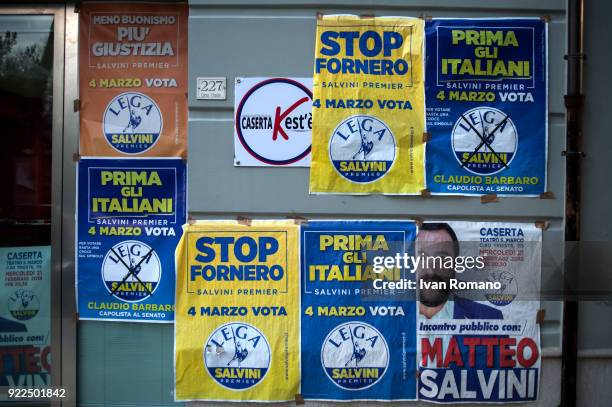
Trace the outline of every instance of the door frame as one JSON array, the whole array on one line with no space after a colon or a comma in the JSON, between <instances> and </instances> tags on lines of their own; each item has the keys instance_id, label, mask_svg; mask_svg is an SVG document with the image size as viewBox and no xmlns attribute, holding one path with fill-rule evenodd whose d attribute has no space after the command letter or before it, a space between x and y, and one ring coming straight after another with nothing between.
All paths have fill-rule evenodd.
<instances>
[{"instance_id":1,"label":"door frame","mask_svg":"<svg viewBox=\"0 0 612 407\"><path fill-rule=\"evenodd\" d=\"M61 291L61 302L58 306L60 313L59 332L61 340L57 346L61 359L59 372L53 371L52 378L53 385L65 387L70 397L65 403L56 402L52 405L77 405L77 355L78 351L77 332L78 316L76 306L76 277L75 273L76 243L76 193L77 167L79 147L78 78L78 11L76 3L72 1L61 5L61 15L64 21L63 88L63 114L61 148L57 153L58 170L61 181L61 205L57 205L59 223L61 227L58 238L61 242L61 262L58 266L60 278L57 285Z\"/></svg>"}]
</instances>

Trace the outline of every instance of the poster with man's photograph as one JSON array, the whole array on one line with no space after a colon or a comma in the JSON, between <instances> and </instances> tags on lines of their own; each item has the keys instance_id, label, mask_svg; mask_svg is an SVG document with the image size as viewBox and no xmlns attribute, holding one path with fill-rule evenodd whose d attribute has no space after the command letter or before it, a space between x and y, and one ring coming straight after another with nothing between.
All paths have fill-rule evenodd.
<instances>
[{"instance_id":1,"label":"poster with man's photograph","mask_svg":"<svg viewBox=\"0 0 612 407\"><path fill-rule=\"evenodd\" d=\"M426 222L419 228L415 244L415 252L424 258L439 260L430 264L423 263L416 268L418 309L417 323L419 372L419 399L435 402L499 402L536 400L538 396L541 356L537 316L540 305L537 295L540 283L541 230L531 223L461 222Z\"/></svg>"}]
</instances>

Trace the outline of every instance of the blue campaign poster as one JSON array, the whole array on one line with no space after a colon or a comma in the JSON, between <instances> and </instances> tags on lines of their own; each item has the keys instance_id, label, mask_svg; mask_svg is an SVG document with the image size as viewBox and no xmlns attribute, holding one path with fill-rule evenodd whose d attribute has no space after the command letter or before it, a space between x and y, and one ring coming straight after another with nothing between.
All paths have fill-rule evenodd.
<instances>
[{"instance_id":1,"label":"blue campaign poster","mask_svg":"<svg viewBox=\"0 0 612 407\"><path fill-rule=\"evenodd\" d=\"M414 301L403 298L401 290L384 290L380 284L384 281L412 281L413 274L407 269L392 268L374 271L375 257L393 256L397 253L411 253L416 231L415 223L407 221L312 221L301 226L302 310L301 344L302 348L302 394L305 399L332 400L410 400L416 398L416 310Z\"/></svg>"},{"instance_id":2,"label":"blue campaign poster","mask_svg":"<svg viewBox=\"0 0 612 407\"><path fill-rule=\"evenodd\" d=\"M186 218L186 167L182 159L90 159L82 158L78 165L77 218L77 305L80 319L90 319L150 322L172 322L174 318L175 268L174 255Z\"/></svg>"},{"instance_id":3,"label":"blue campaign poster","mask_svg":"<svg viewBox=\"0 0 612 407\"><path fill-rule=\"evenodd\" d=\"M436 19L426 22L426 86L427 128L430 135L426 149L427 188L434 194L482 195L486 194L536 196L546 191L547 142L547 24L539 19L501 19Z\"/></svg>"}]
</instances>

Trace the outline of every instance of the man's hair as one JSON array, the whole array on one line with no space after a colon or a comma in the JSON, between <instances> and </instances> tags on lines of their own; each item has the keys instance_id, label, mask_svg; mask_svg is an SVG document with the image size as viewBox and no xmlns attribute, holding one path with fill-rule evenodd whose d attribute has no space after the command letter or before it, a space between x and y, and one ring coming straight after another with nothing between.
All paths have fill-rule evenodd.
<instances>
[{"instance_id":1,"label":"man's hair","mask_svg":"<svg viewBox=\"0 0 612 407\"><path fill-rule=\"evenodd\" d=\"M460 252L459 246L459 242L456 234L453 230L448 223L436 222L428 222L422 224L419 229L419 231L444 231L448 233L451 238L453 242L453 247L456 257Z\"/></svg>"}]
</instances>

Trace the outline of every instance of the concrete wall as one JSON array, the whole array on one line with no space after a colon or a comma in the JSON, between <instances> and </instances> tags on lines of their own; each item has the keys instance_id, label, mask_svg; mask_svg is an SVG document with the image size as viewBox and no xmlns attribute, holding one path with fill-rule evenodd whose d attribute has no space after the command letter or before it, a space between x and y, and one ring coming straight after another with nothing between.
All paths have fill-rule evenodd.
<instances>
[{"instance_id":1,"label":"concrete wall","mask_svg":"<svg viewBox=\"0 0 612 407\"><path fill-rule=\"evenodd\" d=\"M382 1L314 0L305 1L237 0L214 1L195 0L190 2L189 53L189 213L195 218L222 218L243 215L254 217L282 217L293 214L309 217L382 217L405 218L417 216L429 219L488 219L515 221L549 220L552 226L544 233L544 240L562 240L564 181L564 163L561 156L565 140L563 96L565 87L565 2L561 0L521 0L509 1L465 0L460 2L449 0L428 1L386 0ZM372 196L308 196L308 169L298 168L273 169L259 168L234 168L233 163L233 83L236 76L311 76L313 71L315 16L316 11L327 13L340 13L408 16L467 17L550 16L549 37L549 189L557 197L552 200L525 198L503 199L498 203L483 205L478 198L442 197L435 198ZM171 326L94 322L80 322L78 359L80 405L146 406L172 405L172 368L173 334ZM559 359L561 309L558 303L548 303L545 323L542 327L542 340L546 355L542 370L540 406L557 406L560 392L560 366ZM200 101L195 98L197 76L227 76L228 92L226 101ZM393 403L388 405L418 405L414 403ZM307 403L311 406L331 405L323 403Z\"/></svg>"},{"instance_id":2,"label":"concrete wall","mask_svg":"<svg viewBox=\"0 0 612 407\"><path fill-rule=\"evenodd\" d=\"M587 155L583 161L582 184L582 241L607 241L608 246L612 244L612 218L609 213L612 208L612 195L610 190L612 170L612 131L609 125L610 107L610 94L612 87L610 72L612 65L612 52L610 52L610 43L612 39L612 26L609 21L612 14L612 3L605 0L586 0L585 5L585 21L584 44L587 57L584 66L584 84L585 106L583 122L583 150ZM579 347L582 351L582 356L579 360L578 383L578 405L599 406L610 406L612 402L612 386L610 386L612 374L612 301L581 302L579 313ZM605 268L602 272L612 274L612 270Z\"/></svg>"}]
</instances>

